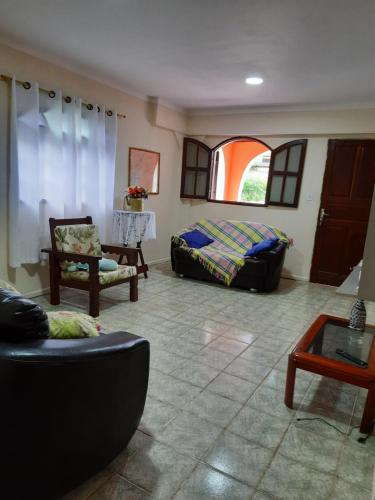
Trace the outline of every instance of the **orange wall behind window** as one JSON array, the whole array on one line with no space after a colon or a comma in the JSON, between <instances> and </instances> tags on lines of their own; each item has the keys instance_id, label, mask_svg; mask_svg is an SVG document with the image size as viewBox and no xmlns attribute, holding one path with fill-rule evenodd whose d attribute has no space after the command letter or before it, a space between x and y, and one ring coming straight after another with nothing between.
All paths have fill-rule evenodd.
<instances>
[{"instance_id":1,"label":"orange wall behind window","mask_svg":"<svg viewBox=\"0 0 375 500\"><path fill-rule=\"evenodd\" d=\"M237 201L239 187L244 172L249 162L258 155L268 150L269 148L261 143L256 141L238 141L224 145L222 148L225 160L225 185L224 200L229 201Z\"/></svg>"}]
</instances>

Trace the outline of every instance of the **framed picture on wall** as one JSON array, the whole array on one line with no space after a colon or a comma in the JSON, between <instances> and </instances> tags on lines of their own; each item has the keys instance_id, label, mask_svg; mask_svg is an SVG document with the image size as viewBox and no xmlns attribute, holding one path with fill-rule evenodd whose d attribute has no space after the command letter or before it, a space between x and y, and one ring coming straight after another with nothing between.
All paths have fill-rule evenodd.
<instances>
[{"instance_id":1,"label":"framed picture on wall","mask_svg":"<svg viewBox=\"0 0 375 500\"><path fill-rule=\"evenodd\" d=\"M128 185L132 186L136 185L144 187L150 195L155 194L159 194L160 163L160 152L152 151L133 147L129 147L129 166Z\"/></svg>"}]
</instances>

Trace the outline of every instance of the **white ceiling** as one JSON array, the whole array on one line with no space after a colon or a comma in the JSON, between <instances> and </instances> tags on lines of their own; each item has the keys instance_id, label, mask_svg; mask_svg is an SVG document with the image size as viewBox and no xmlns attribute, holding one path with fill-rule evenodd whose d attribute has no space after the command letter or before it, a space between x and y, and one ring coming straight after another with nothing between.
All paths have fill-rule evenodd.
<instances>
[{"instance_id":1,"label":"white ceiling","mask_svg":"<svg viewBox=\"0 0 375 500\"><path fill-rule=\"evenodd\" d=\"M375 0L62 0L0 0L0 37L28 51L121 88L146 96L156 96L178 107L189 109L227 107L342 107L375 103ZM243 82L249 74L260 74L265 80L261 87L248 86Z\"/></svg>"}]
</instances>

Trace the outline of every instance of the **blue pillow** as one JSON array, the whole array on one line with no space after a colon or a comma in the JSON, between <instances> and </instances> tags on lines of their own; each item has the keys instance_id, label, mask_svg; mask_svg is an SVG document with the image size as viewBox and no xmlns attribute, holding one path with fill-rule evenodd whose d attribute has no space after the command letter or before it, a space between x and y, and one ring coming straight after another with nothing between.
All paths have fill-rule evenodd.
<instances>
[{"instance_id":1,"label":"blue pillow","mask_svg":"<svg viewBox=\"0 0 375 500\"><path fill-rule=\"evenodd\" d=\"M87 263L83 263L77 262L79 263L74 263L70 265L67 269L68 272L85 271L89 271L89 266Z\"/></svg>"},{"instance_id":2,"label":"blue pillow","mask_svg":"<svg viewBox=\"0 0 375 500\"><path fill-rule=\"evenodd\" d=\"M199 230L196 229L189 232L184 233L179 237L182 239L187 243L190 248L194 248L198 249L208 245L214 241L214 240L209 238Z\"/></svg>"},{"instance_id":3,"label":"blue pillow","mask_svg":"<svg viewBox=\"0 0 375 500\"><path fill-rule=\"evenodd\" d=\"M253 256L255 256L261 252L272 248L277 244L278 240L278 238L274 237L273 238L267 239L257 243L254 243L251 248L246 251L245 255L246 257Z\"/></svg>"},{"instance_id":4,"label":"blue pillow","mask_svg":"<svg viewBox=\"0 0 375 500\"><path fill-rule=\"evenodd\" d=\"M99 267L100 271L113 271L117 270L118 266L117 262L114 260L113 259L101 258L99 261Z\"/></svg>"}]
</instances>

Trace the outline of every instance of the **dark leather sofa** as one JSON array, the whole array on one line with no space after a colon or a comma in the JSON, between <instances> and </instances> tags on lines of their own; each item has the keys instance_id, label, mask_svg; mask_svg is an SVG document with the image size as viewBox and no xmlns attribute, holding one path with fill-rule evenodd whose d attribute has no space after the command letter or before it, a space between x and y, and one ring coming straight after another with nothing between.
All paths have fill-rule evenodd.
<instances>
[{"instance_id":1,"label":"dark leather sofa","mask_svg":"<svg viewBox=\"0 0 375 500\"><path fill-rule=\"evenodd\" d=\"M126 446L136 430L143 412L148 384L149 364L149 343L144 339L128 333L117 332L93 338L70 340L54 340L50 339L26 340L19 343L0 342L0 396L1 406L0 419L1 437L0 470L0 499L5 500L33 500L56 499L99 471L113 460Z\"/></svg>"},{"instance_id":2,"label":"dark leather sofa","mask_svg":"<svg viewBox=\"0 0 375 500\"><path fill-rule=\"evenodd\" d=\"M245 264L240 270L232 281L231 286L236 288L257 290L259 292L270 292L274 290L278 287L280 281L281 273L285 257L286 245L284 242L279 242L274 248L260 253L255 257L250 257L246 258ZM192 259L190 255L177 244L172 241L171 246L171 258L172 268L178 275L182 275L191 278L221 284L223 283L211 274L196 260Z\"/></svg>"}]
</instances>

